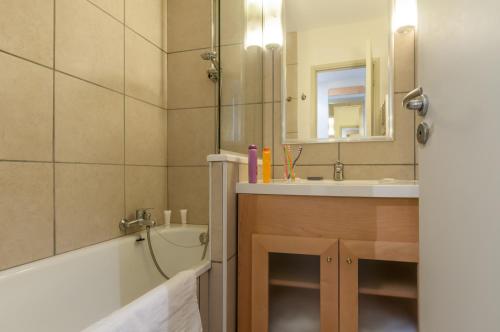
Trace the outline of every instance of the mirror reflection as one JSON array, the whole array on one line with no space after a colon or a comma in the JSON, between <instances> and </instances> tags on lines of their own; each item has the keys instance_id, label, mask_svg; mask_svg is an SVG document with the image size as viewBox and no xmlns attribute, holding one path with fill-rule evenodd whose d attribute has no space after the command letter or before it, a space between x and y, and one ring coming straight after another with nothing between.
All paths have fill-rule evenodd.
<instances>
[{"instance_id":1,"label":"mirror reflection","mask_svg":"<svg viewBox=\"0 0 500 332\"><path fill-rule=\"evenodd\" d=\"M282 59L284 69L283 81L282 128L284 143L312 143L337 141L388 140L392 138L392 43L390 23L391 0L284 0L284 17L286 33L286 41Z\"/></svg>"}]
</instances>

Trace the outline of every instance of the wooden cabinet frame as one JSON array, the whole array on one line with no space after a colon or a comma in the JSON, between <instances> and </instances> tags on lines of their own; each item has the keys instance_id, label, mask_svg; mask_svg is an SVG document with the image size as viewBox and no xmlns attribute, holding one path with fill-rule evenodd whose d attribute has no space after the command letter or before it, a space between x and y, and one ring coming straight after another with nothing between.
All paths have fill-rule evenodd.
<instances>
[{"instance_id":1,"label":"wooden cabinet frame","mask_svg":"<svg viewBox=\"0 0 500 332\"><path fill-rule=\"evenodd\" d=\"M359 292L358 287L358 264L360 259L378 260L404 262L418 262L418 243L412 243L391 242L373 241L362 241L340 240L339 274L340 284L340 306L339 316L340 326L340 332L353 332L358 331L358 296Z\"/></svg>"},{"instance_id":2,"label":"wooden cabinet frame","mask_svg":"<svg viewBox=\"0 0 500 332\"><path fill-rule=\"evenodd\" d=\"M239 332L268 331L267 318L259 318L258 321L265 322L265 328L260 330L252 326L252 322L259 323L252 316L252 307L256 303L269 304L267 300L256 302L254 276L268 275L266 271L253 272L254 252L253 239L262 236L270 236L274 239L283 236L288 238L309 239L313 238L314 242L328 240L346 239L341 243L347 243L347 247L360 256L372 254L381 257L389 257L393 243L396 247L398 243L410 244L414 253L411 257L416 258L416 249L418 245L418 199L408 198L370 198L268 195L238 194L238 292L237 321ZM359 245L365 249L359 250L356 242L368 242L373 244L367 246ZM338 269L339 283L343 282L342 272L341 265ZM341 294L335 297L338 309ZM341 259L335 259L336 264L341 264ZM337 331L338 325L329 331ZM259 311L258 305L254 312ZM340 321L341 316L335 318ZM388 242L392 245L383 245ZM374 241L379 245L373 245ZM270 242L270 246L276 245ZM255 247L257 251L262 249Z\"/></svg>"},{"instance_id":3,"label":"wooden cabinet frame","mask_svg":"<svg viewBox=\"0 0 500 332\"><path fill-rule=\"evenodd\" d=\"M328 239L271 235L266 235L254 234L252 237L252 289L254 290L252 294L252 331L257 332L267 332L269 324L269 253L277 253L315 255L320 257L320 320L321 332L334 332L338 330L338 241L335 239Z\"/></svg>"}]
</instances>

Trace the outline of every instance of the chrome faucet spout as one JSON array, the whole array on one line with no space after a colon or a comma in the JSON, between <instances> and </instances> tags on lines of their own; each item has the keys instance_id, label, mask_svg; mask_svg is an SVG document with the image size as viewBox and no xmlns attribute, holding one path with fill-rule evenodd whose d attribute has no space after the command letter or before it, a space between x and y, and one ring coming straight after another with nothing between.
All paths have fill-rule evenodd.
<instances>
[{"instance_id":1,"label":"chrome faucet spout","mask_svg":"<svg viewBox=\"0 0 500 332\"><path fill-rule=\"evenodd\" d=\"M136 226L145 227L152 227L156 225L156 221L152 219L151 218L151 213L149 212L150 208L145 208L147 209L140 209L136 210L136 219L132 220L129 220L125 218L122 219L119 224L119 227L122 232L126 232L129 228Z\"/></svg>"}]
</instances>

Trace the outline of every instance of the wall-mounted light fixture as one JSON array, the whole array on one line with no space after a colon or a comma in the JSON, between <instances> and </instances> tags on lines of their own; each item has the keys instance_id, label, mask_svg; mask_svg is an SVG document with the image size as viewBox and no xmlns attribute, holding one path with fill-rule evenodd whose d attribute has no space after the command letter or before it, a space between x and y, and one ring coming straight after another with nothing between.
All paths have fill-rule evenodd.
<instances>
[{"instance_id":1,"label":"wall-mounted light fixture","mask_svg":"<svg viewBox=\"0 0 500 332\"><path fill-rule=\"evenodd\" d=\"M394 0L393 21L393 31L403 33L410 31L412 29L416 28L418 19L417 14L417 5L416 0Z\"/></svg>"},{"instance_id":2,"label":"wall-mounted light fixture","mask_svg":"<svg viewBox=\"0 0 500 332\"><path fill-rule=\"evenodd\" d=\"M263 4L262 0L246 0L245 3L245 38L244 45L245 49L255 46L262 47L262 22Z\"/></svg>"},{"instance_id":3,"label":"wall-mounted light fixture","mask_svg":"<svg viewBox=\"0 0 500 332\"><path fill-rule=\"evenodd\" d=\"M273 49L281 47L283 44L283 34L282 11L282 0L264 0L263 10L264 14L264 22L263 41L266 48Z\"/></svg>"}]
</instances>

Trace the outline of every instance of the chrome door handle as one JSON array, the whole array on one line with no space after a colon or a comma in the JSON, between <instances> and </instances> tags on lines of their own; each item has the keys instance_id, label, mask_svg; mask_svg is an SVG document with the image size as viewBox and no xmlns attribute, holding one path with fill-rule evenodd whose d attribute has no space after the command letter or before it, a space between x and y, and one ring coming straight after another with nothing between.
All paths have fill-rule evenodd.
<instances>
[{"instance_id":1,"label":"chrome door handle","mask_svg":"<svg viewBox=\"0 0 500 332\"><path fill-rule=\"evenodd\" d=\"M427 113L429 102L428 98L423 92L422 87L418 87L412 91L407 94L403 100L402 104L405 109L418 111L417 112L418 115L423 116Z\"/></svg>"}]
</instances>

